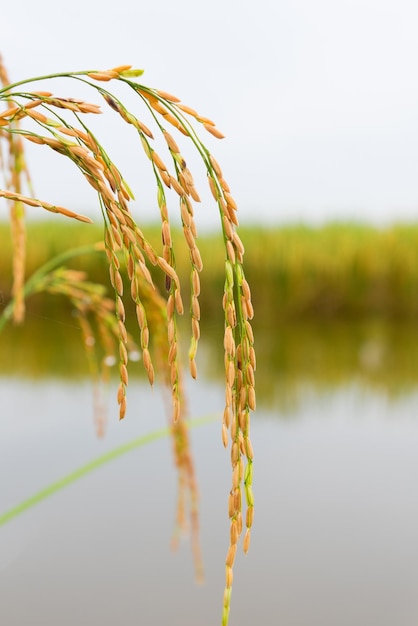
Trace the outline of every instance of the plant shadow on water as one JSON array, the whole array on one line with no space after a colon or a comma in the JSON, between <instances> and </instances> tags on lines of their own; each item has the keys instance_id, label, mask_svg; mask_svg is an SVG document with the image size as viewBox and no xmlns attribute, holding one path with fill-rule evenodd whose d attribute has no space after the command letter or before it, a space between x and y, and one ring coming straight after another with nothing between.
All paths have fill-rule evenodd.
<instances>
[{"instance_id":1,"label":"plant shadow on water","mask_svg":"<svg viewBox=\"0 0 418 626\"><path fill-rule=\"evenodd\" d=\"M360 325L309 325L257 330L259 404L251 429L257 452L257 474L254 487L257 499L257 516L252 548L243 567L238 555L232 623L311 626L396 625L413 626L417 623L418 545L417 447L418 437L415 337L414 328L388 326L375 321ZM203 586L195 583L189 544L182 540L178 555L169 550L175 516L176 482L172 474L168 439L159 440L115 460L0 528L1 555L0 622L12 626L31 624L70 626L75 623L107 626L118 621L130 626L136 624L208 625L219 622L218 599L222 583L222 562L225 551L225 477L229 471L229 454L209 441L219 441L224 391L217 374L223 356L214 352L215 340L202 344L199 367L202 380L186 386L191 417L215 414L220 420L191 430L201 499L201 533L205 578ZM131 412L125 422L117 422L113 380L106 396L109 418L105 439L96 439L93 423L93 395L85 364L75 352L76 329L62 328L51 319L47 324L36 321L2 336L3 348L11 360L2 360L0 469L1 473L0 513L99 455L138 436L166 426L165 405L158 390L150 390L139 374L129 387Z\"/></svg>"}]
</instances>

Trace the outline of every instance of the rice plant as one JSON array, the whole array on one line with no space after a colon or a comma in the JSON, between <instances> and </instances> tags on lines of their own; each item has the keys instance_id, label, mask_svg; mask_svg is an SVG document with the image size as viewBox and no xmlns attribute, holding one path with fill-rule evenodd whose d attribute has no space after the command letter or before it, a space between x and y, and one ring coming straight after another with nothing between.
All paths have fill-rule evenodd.
<instances>
[{"instance_id":1,"label":"rice plant","mask_svg":"<svg viewBox=\"0 0 418 626\"><path fill-rule=\"evenodd\" d=\"M65 293L77 310L86 345L92 346L94 333L100 334L106 356L116 348L119 371L117 398L120 420L126 416L131 341L125 323L125 308L134 303L138 328L138 347L150 384L154 383L155 375L161 372L171 392L171 420L176 461L179 471L179 483L190 490L192 527L197 531L197 491L188 443L179 344L178 318L184 314L183 294L189 288L191 336L188 360L191 377L197 377L196 357L200 335L200 303L202 260L198 245L194 206L200 199L193 177L178 143L180 139L191 142L200 157L220 220L225 259L225 278L223 298L224 324L225 405L221 431L223 446L231 446L232 484L228 499L230 545L227 553L222 618L222 626L228 623L235 556L241 535L244 553L248 551L254 510L252 486L253 452L250 436L250 412L255 409L254 373L256 366L252 326L253 309L250 290L243 268L244 247L238 234L237 206L218 162L199 137L196 126L219 139L223 137L214 122L181 102L177 97L138 82L143 72L126 64L111 69L56 73L10 83L4 66L0 64L0 100L4 106L0 116L0 145L3 149L4 184L0 194L10 205L13 245L13 298L3 313L3 323L12 316L16 324L24 321L26 297L35 290ZM34 197L24 157L24 142L31 142L69 159L96 193L104 227L103 246L107 259L114 299L111 304L103 289L87 281L85 273L75 272L54 261L51 266L43 267L26 282L24 274L25 244L24 206L48 211L87 223L93 220L65 207ZM89 119L102 112L101 104L109 115L117 114L120 122L132 126L153 174L156 192L156 203L161 223L161 247L152 246L128 204L135 198L129 185L89 123ZM177 200L184 239L189 252L190 280L188 285L181 284L176 267L176 250L173 244L169 200L174 196ZM74 88L81 85L90 90L95 101L60 96L46 90L32 90L31 86L39 81L53 83L56 78L72 79ZM156 128L151 128L107 86L116 83L133 94ZM159 292L150 271L151 266L160 271L166 289ZM156 151L155 131L164 139L165 154ZM184 516L181 503L178 518L180 523ZM158 316L158 323L151 325L151 316ZM246 502L245 513L242 504L244 493Z\"/></svg>"}]
</instances>

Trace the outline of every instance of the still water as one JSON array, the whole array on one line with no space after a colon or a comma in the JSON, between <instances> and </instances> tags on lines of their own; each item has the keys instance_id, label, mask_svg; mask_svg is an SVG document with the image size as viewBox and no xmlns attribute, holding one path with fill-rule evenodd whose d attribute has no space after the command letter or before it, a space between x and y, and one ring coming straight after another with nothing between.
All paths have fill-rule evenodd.
<instances>
[{"instance_id":1,"label":"still water","mask_svg":"<svg viewBox=\"0 0 418 626\"><path fill-rule=\"evenodd\" d=\"M252 419L252 438L255 450L254 488L256 499L255 524L250 552L236 561L230 626L259 624L277 626L417 626L418 615L418 389L392 398L357 383L347 384L321 391L309 386L299 391L298 402L288 409L276 406L259 409ZM175 554L169 549L175 514L176 482L172 464L170 440L164 438L112 461L0 527L0 623L9 626L113 626L118 623L127 626L212 626L220 623L225 555L228 543L227 497L230 481L229 457L222 446L218 421L194 428L191 433L200 492L201 538L205 572L204 584L195 584L190 546L186 536ZM109 421L105 439L97 439L93 425L92 390L89 381L73 382L43 378L33 382L15 377L0 377L0 514L104 452L166 424L163 396L140 381L130 383L128 416L119 424L111 386L107 398ZM222 384L205 380L187 386L191 416L221 415L223 401Z\"/></svg>"}]
</instances>

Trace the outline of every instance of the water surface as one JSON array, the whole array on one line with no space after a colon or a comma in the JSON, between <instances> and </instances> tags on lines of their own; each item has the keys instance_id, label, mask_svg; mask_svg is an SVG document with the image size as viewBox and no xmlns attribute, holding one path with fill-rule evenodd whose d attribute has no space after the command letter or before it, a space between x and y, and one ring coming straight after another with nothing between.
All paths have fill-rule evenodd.
<instances>
[{"instance_id":1,"label":"water surface","mask_svg":"<svg viewBox=\"0 0 418 626\"><path fill-rule=\"evenodd\" d=\"M418 389L393 399L355 383L320 392L309 386L300 391L299 402L287 410L276 406L258 411L252 421L252 437L256 453L254 480L256 515L250 555L237 558L230 625L248 626L257 623L288 626L415 626L418 621L418 489ZM205 573L204 585L195 584L189 543L186 537L177 553L169 551L177 493L169 440L163 439L123 456L0 527L0 623L10 626L88 624L93 626L138 625L207 626L220 623L224 562L228 542L227 499L230 477L228 453L222 448L219 423L214 422L191 431L201 495L201 534ZM166 424L164 404L158 389L151 390L140 381L130 384L128 417L121 424L117 420L112 387L107 400L110 418L105 439L95 438L90 382L69 382L48 378L35 381L4 377L0 381L1 412L0 417L0 513L106 450ZM222 384L203 381L187 387L191 413L194 417L221 412L223 400Z\"/></svg>"}]
</instances>

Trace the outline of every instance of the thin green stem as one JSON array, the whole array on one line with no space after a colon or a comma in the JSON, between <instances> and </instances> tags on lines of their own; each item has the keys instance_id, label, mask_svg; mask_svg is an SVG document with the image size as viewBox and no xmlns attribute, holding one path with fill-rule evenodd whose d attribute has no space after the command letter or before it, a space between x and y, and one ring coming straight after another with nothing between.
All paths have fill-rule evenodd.
<instances>
[{"instance_id":1,"label":"thin green stem","mask_svg":"<svg viewBox=\"0 0 418 626\"><path fill-rule=\"evenodd\" d=\"M87 71L68 72L60 73L56 73L34 77L29 78L7 85L0 89L0 94L7 94L10 90L23 85L41 81L44 80L48 80L56 78L75 78L79 76L84 76L97 70L89 70Z\"/></svg>"},{"instance_id":2,"label":"thin green stem","mask_svg":"<svg viewBox=\"0 0 418 626\"><path fill-rule=\"evenodd\" d=\"M68 250L54 257L36 270L26 282L23 291L24 299L31 295L36 291L37 284L42 280L47 273L70 259L80 255L87 254L97 251L102 251L102 244L94 244ZM15 301L13 298L4 309L0 317L0 333L8 320L12 317Z\"/></svg>"},{"instance_id":3,"label":"thin green stem","mask_svg":"<svg viewBox=\"0 0 418 626\"><path fill-rule=\"evenodd\" d=\"M0 515L0 527L18 516L27 510L38 504L50 496L104 465L138 448L168 436L172 430L169 426L142 436L113 449L91 461L39 491L19 504ZM193 420L189 422L189 427L192 428L208 424L216 420L217 416L207 416L202 418Z\"/></svg>"}]
</instances>

